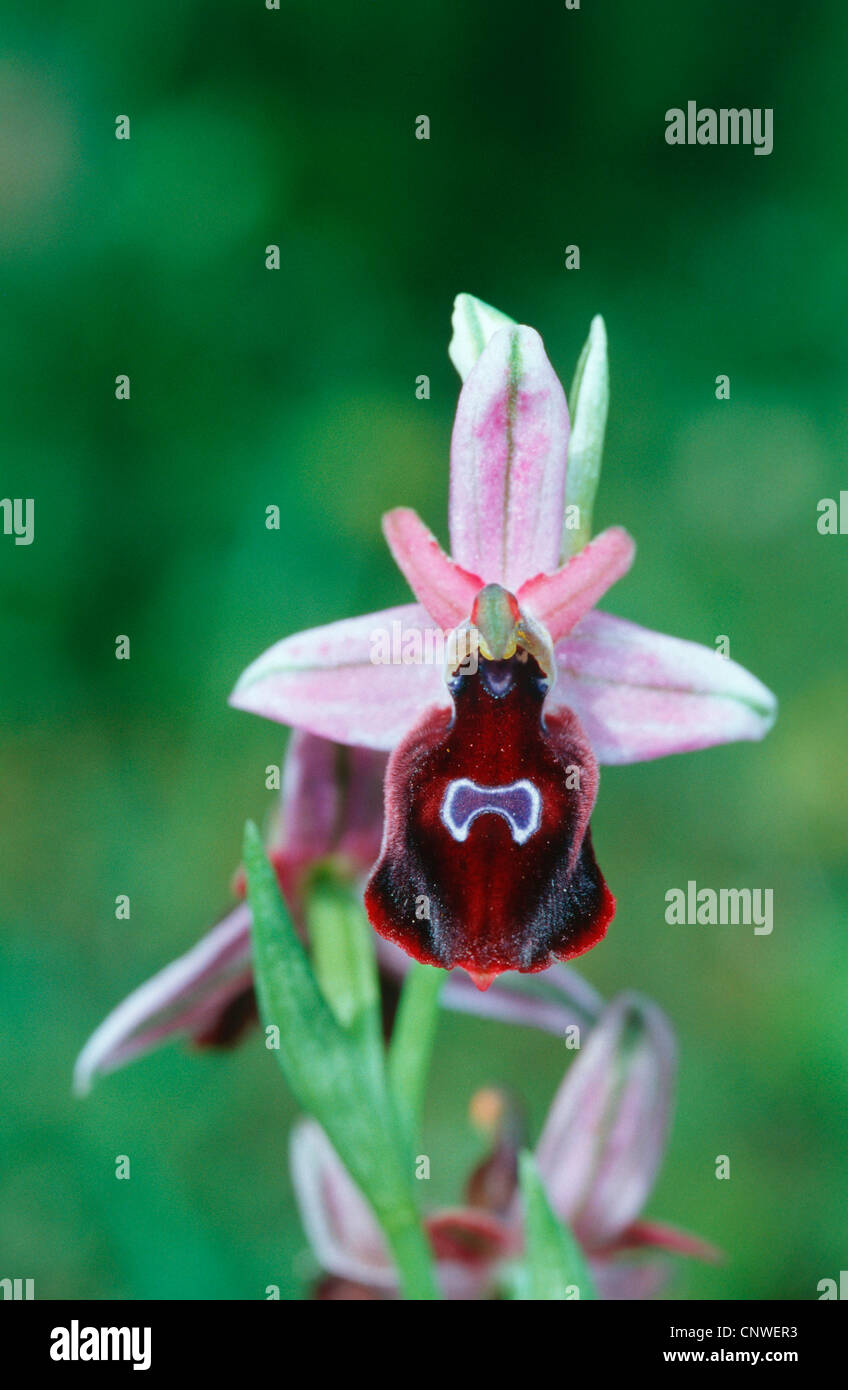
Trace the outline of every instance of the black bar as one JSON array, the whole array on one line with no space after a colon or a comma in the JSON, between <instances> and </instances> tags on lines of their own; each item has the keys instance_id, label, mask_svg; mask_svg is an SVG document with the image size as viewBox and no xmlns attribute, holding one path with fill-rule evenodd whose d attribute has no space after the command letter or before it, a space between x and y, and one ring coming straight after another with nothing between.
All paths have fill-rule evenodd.
<instances>
[{"instance_id":1,"label":"black bar","mask_svg":"<svg viewBox=\"0 0 848 1390\"><path fill-rule=\"evenodd\" d=\"M378 1355L382 1374L391 1357L393 1379L420 1373L424 1359L461 1380L464 1366L476 1380L489 1358L497 1370L505 1342L519 1359L522 1377L544 1373L539 1357L565 1378L590 1371L678 1371L700 1366L744 1367L758 1375L780 1366L810 1376L840 1363L846 1323L840 1307L823 1302L676 1302L628 1303L572 1302L560 1310L517 1303L479 1306L431 1305L418 1313L402 1304L379 1304L375 1326L360 1301L353 1313L327 1311L327 1303L245 1302L61 1302L21 1300L0 1308L0 1342L4 1366L19 1363L18 1380L31 1371L50 1380L131 1373L137 1360L147 1380L182 1373L251 1382L277 1372L281 1384L296 1376L301 1387L315 1377L325 1382L337 1356L347 1379L353 1370L366 1376L370 1359ZM412 1335L400 1344L391 1336L400 1323ZM390 1340L381 1347L373 1339L386 1329ZM91 1352L105 1359L82 1359Z\"/></svg>"}]
</instances>

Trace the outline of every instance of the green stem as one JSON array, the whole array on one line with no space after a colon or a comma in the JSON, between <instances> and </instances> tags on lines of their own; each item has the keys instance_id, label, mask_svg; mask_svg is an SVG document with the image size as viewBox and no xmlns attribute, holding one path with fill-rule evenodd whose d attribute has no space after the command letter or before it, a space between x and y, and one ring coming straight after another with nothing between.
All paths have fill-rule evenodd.
<instances>
[{"instance_id":1,"label":"green stem","mask_svg":"<svg viewBox=\"0 0 848 1390\"><path fill-rule=\"evenodd\" d=\"M412 1147L419 1132L427 1079L438 1021L439 998L446 979L446 972L432 966L414 963L405 981L394 1026L388 1061L389 1083L396 1113L407 1142Z\"/></svg>"},{"instance_id":2,"label":"green stem","mask_svg":"<svg viewBox=\"0 0 848 1390\"><path fill-rule=\"evenodd\" d=\"M326 860L314 869L306 894L306 916L314 970L322 991L339 1023L358 1041L371 1065L382 1064L383 1053L380 1022L379 989L372 933L359 896L348 877Z\"/></svg>"},{"instance_id":3,"label":"green stem","mask_svg":"<svg viewBox=\"0 0 848 1390\"><path fill-rule=\"evenodd\" d=\"M432 1255L427 1239L417 1215L411 1205L407 1210L382 1215L381 1221L397 1268L402 1294L405 1300L428 1301L439 1300L441 1295L434 1278Z\"/></svg>"}]
</instances>

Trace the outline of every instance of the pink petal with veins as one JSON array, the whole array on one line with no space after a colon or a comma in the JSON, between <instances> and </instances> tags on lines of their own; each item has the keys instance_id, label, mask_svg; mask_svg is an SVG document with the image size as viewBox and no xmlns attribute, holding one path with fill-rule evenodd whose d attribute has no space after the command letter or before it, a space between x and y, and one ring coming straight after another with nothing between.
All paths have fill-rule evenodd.
<instances>
[{"instance_id":1,"label":"pink petal with veins","mask_svg":"<svg viewBox=\"0 0 848 1390\"><path fill-rule=\"evenodd\" d=\"M675 1068L674 1038L663 1014L653 1004L632 994L623 994L609 1004L566 1075L549 1111L536 1151L538 1166L555 1212L572 1227L579 1242L590 1252L609 1246L638 1215L654 1183L667 1139Z\"/></svg>"},{"instance_id":2,"label":"pink petal with veins","mask_svg":"<svg viewBox=\"0 0 848 1390\"><path fill-rule=\"evenodd\" d=\"M565 705L578 715L600 764L636 762L738 740L762 739L775 721L777 702L771 692L742 666L699 644L658 633L605 613L592 611L556 649L558 678L548 702L552 709Z\"/></svg>"},{"instance_id":3,"label":"pink petal with veins","mask_svg":"<svg viewBox=\"0 0 848 1390\"><path fill-rule=\"evenodd\" d=\"M460 394L452 439L449 517L452 555L458 564L489 582L498 582L514 593L525 580L541 571L553 571L558 563L564 511L564 497L569 425L565 395L536 332L525 326L496 331L470 372Z\"/></svg>"},{"instance_id":4,"label":"pink petal with veins","mask_svg":"<svg viewBox=\"0 0 848 1390\"><path fill-rule=\"evenodd\" d=\"M230 698L231 705L339 742L380 750L390 750L410 728L427 705L449 703L437 644L429 644L434 622L419 605L406 605L298 633L275 644L244 672ZM403 661L404 645L417 634L418 647L432 658ZM381 651L389 654L388 664L380 660Z\"/></svg>"}]
</instances>

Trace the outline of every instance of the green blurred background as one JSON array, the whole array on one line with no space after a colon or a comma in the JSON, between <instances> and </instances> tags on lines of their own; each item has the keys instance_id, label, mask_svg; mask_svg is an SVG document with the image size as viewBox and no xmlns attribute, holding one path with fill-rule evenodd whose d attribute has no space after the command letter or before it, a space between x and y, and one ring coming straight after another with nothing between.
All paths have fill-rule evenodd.
<instances>
[{"instance_id":1,"label":"green blurred background","mask_svg":"<svg viewBox=\"0 0 848 1390\"><path fill-rule=\"evenodd\" d=\"M606 942L579 966L605 994L636 987L665 1007L681 1038L680 1098L668 1158L649 1212L696 1230L728 1251L724 1267L680 1266L678 1297L810 1297L848 1261L846 1116L846 668L844 646L847 539L816 533L817 500L846 488L846 28L841 4L640 3L488 3L288 0L274 13L257 0L135 0L117 7L76 0L6 16L0 83L2 496L35 497L35 544L0 536L0 639L3 1107L0 1276L35 1277L38 1297L261 1298L268 1283L297 1298L314 1272L292 1200L285 1145L294 1107L260 1039L222 1057L169 1048L102 1082L85 1103L70 1098L72 1059L105 1010L209 927L226 904L245 817L265 814L264 770L283 750L282 729L228 708L225 698L242 667L284 633L407 598L379 533L381 511L409 503L446 539L447 451L458 382L446 356L452 297L466 289L538 328L567 385L593 312L607 318L613 401L596 524L624 523L639 541L638 565L611 597L621 615L712 646L717 636L781 697L781 718L768 740L603 773L594 844L620 908ZM465 1116L473 1088L491 1080L520 1086L538 1126L569 1054L553 1037L447 1016L442 1024L426 1122L433 1202L453 1201L478 1145ZM773 887L775 929L667 927L664 892L692 877L701 885ZM774 107L774 150L667 147L664 111L686 104ZM131 894L131 922L114 920L114 896ZM115 1154L131 1155L132 1180L114 1180ZM132 636L132 661L113 658L118 633ZM131 375L131 401L114 400L116 374ZM715 1155L731 1156L731 1181L715 1181ZM265 530L265 506L282 507L282 530ZM265 270L264 247L280 244L282 269ZM580 244L581 270L564 269L566 244ZM131 141L114 139L116 115L131 116ZM416 115L430 115L430 142L413 138ZM431 400L414 398L417 374L431 376ZM717 374L730 375L731 400L715 400Z\"/></svg>"}]
</instances>

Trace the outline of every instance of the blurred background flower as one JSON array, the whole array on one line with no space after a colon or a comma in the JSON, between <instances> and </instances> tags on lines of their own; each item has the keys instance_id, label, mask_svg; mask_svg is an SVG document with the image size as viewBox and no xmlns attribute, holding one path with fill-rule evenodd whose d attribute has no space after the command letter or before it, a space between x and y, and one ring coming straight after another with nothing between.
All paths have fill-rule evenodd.
<instances>
[{"instance_id":1,"label":"blurred background flower","mask_svg":"<svg viewBox=\"0 0 848 1390\"><path fill-rule=\"evenodd\" d=\"M548 1112L536 1151L538 1170L554 1213L571 1228L583 1250L598 1297L611 1300L648 1298L660 1291L669 1278L669 1252L714 1261L718 1253L705 1243L674 1228L638 1219L656 1179L668 1135L674 1090L675 1046L670 1026L655 1005L624 994L610 1004L567 1071ZM518 1191L518 1153L526 1144L520 1109L508 1095L488 1088L473 1096L470 1115L489 1138L493 1148L466 1183L466 1204L432 1213L426 1223L444 1297L463 1300L501 1296L524 1250L522 1206ZM310 1119L296 1125L291 1142L291 1169L303 1224L315 1256L328 1275L316 1288L316 1297L327 1299L396 1297L396 1277L378 1225L320 1126Z\"/></svg>"}]
</instances>

